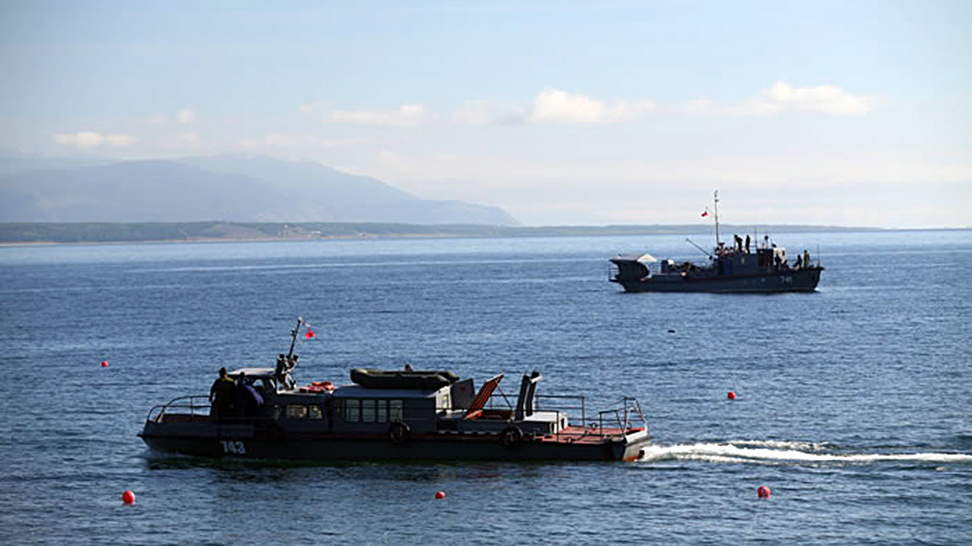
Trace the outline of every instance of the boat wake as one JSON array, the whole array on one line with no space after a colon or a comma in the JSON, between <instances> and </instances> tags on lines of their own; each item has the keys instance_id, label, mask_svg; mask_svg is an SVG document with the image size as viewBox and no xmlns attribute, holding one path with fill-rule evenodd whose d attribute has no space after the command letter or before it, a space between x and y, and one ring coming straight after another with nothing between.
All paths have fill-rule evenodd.
<instances>
[{"instance_id":1,"label":"boat wake","mask_svg":"<svg viewBox=\"0 0 972 546\"><path fill-rule=\"evenodd\" d=\"M722 443L706 443L667 445L653 444L645 447L641 462L676 461L698 461L718 463L755 464L794 464L798 465L865 464L889 462L921 464L972 464L972 454L932 452L894 453L880 452L854 453L841 450L830 444L819 444L807 442L772 441L747 441L742 440Z\"/></svg>"}]
</instances>

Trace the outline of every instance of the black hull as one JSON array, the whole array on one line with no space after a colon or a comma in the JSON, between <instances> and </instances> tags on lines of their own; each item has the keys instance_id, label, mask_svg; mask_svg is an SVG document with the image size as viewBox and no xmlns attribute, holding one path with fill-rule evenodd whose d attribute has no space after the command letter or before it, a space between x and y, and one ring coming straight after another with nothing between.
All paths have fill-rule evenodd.
<instances>
[{"instance_id":1,"label":"black hull","mask_svg":"<svg viewBox=\"0 0 972 546\"><path fill-rule=\"evenodd\" d=\"M653 277L631 280L610 279L621 284L626 292L692 292L715 293L772 293L795 292L814 292L818 283L823 267L787 270L758 275L726 277L695 277L689 276L669 278Z\"/></svg>"},{"instance_id":2,"label":"black hull","mask_svg":"<svg viewBox=\"0 0 972 546\"><path fill-rule=\"evenodd\" d=\"M250 435L241 430L244 434L188 435L154 434L143 432L140 436L151 449L159 452L222 459L314 461L413 460L443 461L448 460L560 461L636 460L650 440L647 436L628 442L621 440L596 443L573 443L526 440L514 446L503 445L495 436L487 435L472 438L446 434L415 435L406 443L396 444L379 435L358 435L358 437L323 435L277 438Z\"/></svg>"}]
</instances>

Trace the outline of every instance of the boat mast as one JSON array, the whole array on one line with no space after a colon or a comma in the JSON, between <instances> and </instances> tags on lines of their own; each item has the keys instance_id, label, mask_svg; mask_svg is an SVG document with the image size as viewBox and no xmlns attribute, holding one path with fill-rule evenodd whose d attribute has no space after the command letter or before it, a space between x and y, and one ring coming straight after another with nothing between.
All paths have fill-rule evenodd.
<instances>
[{"instance_id":1,"label":"boat mast","mask_svg":"<svg viewBox=\"0 0 972 546\"><path fill-rule=\"evenodd\" d=\"M288 360L293 356L293 352L295 347L296 339L301 325L304 324L302 317L298 317L297 322L295 328L291 331L292 339L289 351L287 355Z\"/></svg>"},{"instance_id":2,"label":"boat mast","mask_svg":"<svg viewBox=\"0 0 972 546\"><path fill-rule=\"evenodd\" d=\"M718 203L718 190L714 190L714 220L715 222L716 248L718 248L720 244L719 229Z\"/></svg>"}]
</instances>

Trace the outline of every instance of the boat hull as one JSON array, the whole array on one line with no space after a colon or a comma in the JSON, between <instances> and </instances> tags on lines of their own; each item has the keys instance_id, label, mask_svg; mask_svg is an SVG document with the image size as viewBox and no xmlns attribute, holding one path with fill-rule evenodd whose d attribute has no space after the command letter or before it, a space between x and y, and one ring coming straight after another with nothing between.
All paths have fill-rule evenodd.
<instances>
[{"instance_id":1,"label":"boat hull","mask_svg":"<svg viewBox=\"0 0 972 546\"><path fill-rule=\"evenodd\" d=\"M769 293L792 292L812 292L816 290L823 267L811 267L802 269L795 269L764 274L732 277L655 276L638 279L610 279L614 282L620 283L626 292L695 292L718 293Z\"/></svg>"},{"instance_id":2,"label":"boat hull","mask_svg":"<svg viewBox=\"0 0 972 546\"><path fill-rule=\"evenodd\" d=\"M651 440L646 431L632 431L617 438L605 438L599 435L579 436L574 439L552 435L546 438L526 439L514 445L504 445L496 435L486 434L479 435L440 433L414 435L405 443L392 443L386 435L284 434L261 433L252 426L208 424L175 429L149 421L140 436L151 449L159 452L212 458L323 461L392 460L496 460L519 461L563 460L569 461L620 460L637 460Z\"/></svg>"}]
</instances>

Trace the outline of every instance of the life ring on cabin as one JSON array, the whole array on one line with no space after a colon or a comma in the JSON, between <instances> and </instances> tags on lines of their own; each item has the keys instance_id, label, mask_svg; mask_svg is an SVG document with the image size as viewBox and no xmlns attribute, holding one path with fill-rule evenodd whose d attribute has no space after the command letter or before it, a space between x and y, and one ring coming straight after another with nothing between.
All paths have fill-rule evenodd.
<instances>
[{"instance_id":1,"label":"life ring on cabin","mask_svg":"<svg viewBox=\"0 0 972 546\"><path fill-rule=\"evenodd\" d=\"M500 442L504 447L511 448L515 447L522 443L523 439L523 433L520 428L511 426L504 429L500 434Z\"/></svg>"},{"instance_id":2,"label":"life ring on cabin","mask_svg":"<svg viewBox=\"0 0 972 546\"><path fill-rule=\"evenodd\" d=\"M410 428L405 422L395 422L390 425L389 430L389 440L394 444L402 445L410 440Z\"/></svg>"}]
</instances>

